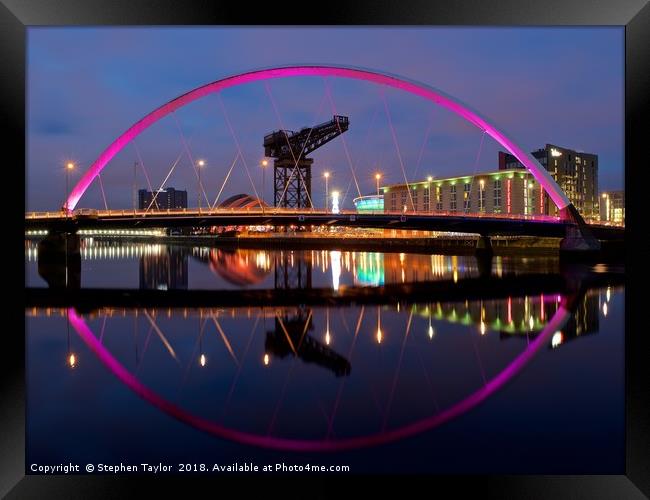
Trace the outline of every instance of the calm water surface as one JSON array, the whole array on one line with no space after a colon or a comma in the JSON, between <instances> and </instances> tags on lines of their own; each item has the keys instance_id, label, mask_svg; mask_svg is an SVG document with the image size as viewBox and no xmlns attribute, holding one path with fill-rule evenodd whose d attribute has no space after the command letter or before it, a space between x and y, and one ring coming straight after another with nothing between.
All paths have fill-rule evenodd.
<instances>
[{"instance_id":1,"label":"calm water surface","mask_svg":"<svg viewBox=\"0 0 650 500\"><path fill-rule=\"evenodd\" d=\"M624 287L604 286L575 292L522 294L515 290L508 297L493 297L487 285L484 298L448 301L439 294L429 301L401 296L363 305L352 303L272 307L266 304L244 304L240 307L175 308L103 307L81 310L42 306L27 308L27 463L230 463L235 462L349 465L353 472L487 472L621 473L624 465ZM347 288L436 281L454 284L484 275L487 270L474 257L362 252L230 250L85 240L82 249L81 287L96 288L242 290L327 289L341 292ZM504 277L565 273L555 257L495 257L487 268L493 282ZM26 241L26 286L47 287L38 270L36 245Z\"/></svg>"}]
</instances>

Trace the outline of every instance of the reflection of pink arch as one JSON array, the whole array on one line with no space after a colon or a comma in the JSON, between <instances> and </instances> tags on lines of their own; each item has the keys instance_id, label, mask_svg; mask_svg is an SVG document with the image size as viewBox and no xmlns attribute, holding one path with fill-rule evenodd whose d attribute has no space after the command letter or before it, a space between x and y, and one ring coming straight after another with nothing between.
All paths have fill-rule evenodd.
<instances>
[{"instance_id":1,"label":"reflection of pink arch","mask_svg":"<svg viewBox=\"0 0 650 500\"><path fill-rule=\"evenodd\" d=\"M454 98L432 87L393 76L372 71L336 66L304 66L281 67L250 72L230 77L207 84L182 95L151 112L121 135L102 153L81 178L71 192L64 207L73 210L94 179L114 156L143 131L156 122L170 113L208 94L246 83L271 79L296 76L329 76L362 80L397 88L422 97L450 110L486 132L520 161L543 187L560 210L565 209L571 202L546 169L539 164L536 159L476 112Z\"/></svg>"},{"instance_id":2,"label":"reflection of pink arch","mask_svg":"<svg viewBox=\"0 0 650 500\"><path fill-rule=\"evenodd\" d=\"M436 427L470 410L490 396L516 375L545 343L554 332L562 328L571 315L565 299L549 322L535 340L503 370L480 389L453 406L433 416L393 430L377 434L337 440L298 440L258 435L232 429L189 413L163 398L143 384L118 361L95 336L82 318L71 307L68 311L69 321L82 339L112 373L139 396L171 416L196 428L222 438L248 445L290 451L338 451L382 444L413 436Z\"/></svg>"}]
</instances>

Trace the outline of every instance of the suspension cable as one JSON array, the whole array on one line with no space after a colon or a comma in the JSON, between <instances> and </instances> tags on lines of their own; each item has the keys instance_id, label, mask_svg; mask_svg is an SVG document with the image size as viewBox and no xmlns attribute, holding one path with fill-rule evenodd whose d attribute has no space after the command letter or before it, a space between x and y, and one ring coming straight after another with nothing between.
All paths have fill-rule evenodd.
<instances>
[{"instance_id":1,"label":"suspension cable","mask_svg":"<svg viewBox=\"0 0 650 500\"><path fill-rule=\"evenodd\" d=\"M405 183L405 187L408 193L411 204L412 211L415 211L415 206L413 201L413 197L408 182L400 150L395 131L393 125L392 120L388 106L387 100L384 93L383 88L380 88L380 94L382 98L392 137L396 150L399 162L403 175Z\"/></svg>"},{"instance_id":2,"label":"suspension cable","mask_svg":"<svg viewBox=\"0 0 650 500\"><path fill-rule=\"evenodd\" d=\"M108 209L107 201L103 185L100 172L99 174L98 172L97 176L99 183L103 199L106 211Z\"/></svg>"},{"instance_id":3,"label":"suspension cable","mask_svg":"<svg viewBox=\"0 0 650 500\"><path fill-rule=\"evenodd\" d=\"M421 146L418 156L414 173L412 178L417 179L417 175L425 147L429 138L430 133L433 126L433 111L432 111L428 126L425 133L424 139Z\"/></svg>"},{"instance_id":4,"label":"suspension cable","mask_svg":"<svg viewBox=\"0 0 650 500\"><path fill-rule=\"evenodd\" d=\"M161 184L160 188L155 192L151 202L149 204L145 211L145 215L148 212L152 205L156 200L159 193L163 188L165 184L171 175L176 166L180 160L181 157L183 153L182 149L173 165L165 178Z\"/></svg>"},{"instance_id":5,"label":"suspension cable","mask_svg":"<svg viewBox=\"0 0 650 500\"><path fill-rule=\"evenodd\" d=\"M139 163L142 168L147 184L149 191L153 193L153 188L149 177L147 172L138 147L135 139L133 139L132 143L136 151ZM157 202L156 203L156 209L159 209Z\"/></svg>"},{"instance_id":6,"label":"suspension cable","mask_svg":"<svg viewBox=\"0 0 650 500\"><path fill-rule=\"evenodd\" d=\"M181 138L195 174L197 178L199 184L199 188L208 206L210 203L206 193L200 176L198 170L197 166L194 161L188 144L186 140L181 127L175 111L172 114L180 134Z\"/></svg>"},{"instance_id":7,"label":"suspension cable","mask_svg":"<svg viewBox=\"0 0 650 500\"><path fill-rule=\"evenodd\" d=\"M257 200L261 200L261 199L253 181L244 156L238 139L233 128L226 109L220 94L219 92L217 95L219 103L225 119L227 125L231 135L234 141L238 151L248 177L250 181Z\"/></svg>"},{"instance_id":8,"label":"suspension cable","mask_svg":"<svg viewBox=\"0 0 650 500\"><path fill-rule=\"evenodd\" d=\"M471 196L473 189L479 161L482 150L483 145L486 132L485 130L482 130L481 138L479 146L475 160L472 175L472 180L470 184L470 190L468 194L468 201L471 205ZM469 213L469 208L465 210L465 201L463 198L463 213Z\"/></svg>"},{"instance_id":9,"label":"suspension cable","mask_svg":"<svg viewBox=\"0 0 650 500\"><path fill-rule=\"evenodd\" d=\"M350 168L358 193L360 197L362 196L357 178L355 173L354 168L344 135L343 135L341 130L340 123L337 122L338 127L341 134L341 138L344 149ZM337 115L336 107L331 92L327 79L324 77L325 86L327 95L332 109L334 114Z\"/></svg>"},{"instance_id":10,"label":"suspension cable","mask_svg":"<svg viewBox=\"0 0 650 500\"><path fill-rule=\"evenodd\" d=\"M270 87L266 81L265 83L265 87L270 100L277 119L283 132L294 162L294 166L288 180L285 184L283 192L279 200L283 199L288 188L289 183L295 174L296 170L297 170L301 180L305 185L305 182L301 171L298 167L299 162L303 155L305 147L308 142L314 128L310 128L310 131L297 159L292 148L274 99L271 93ZM321 114L323 104L324 104L325 95L323 95L314 120L315 122ZM308 200L312 209L315 208L311 197L309 191L307 191Z\"/></svg>"},{"instance_id":11,"label":"suspension cable","mask_svg":"<svg viewBox=\"0 0 650 500\"><path fill-rule=\"evenodd\" d=\"M235 154L235 157L230 167L218 193L213 204L210 206L210 210L213 210L216 206L224 188L236 163L240 156L239 151Z\"/></svg>"}]
</instances>

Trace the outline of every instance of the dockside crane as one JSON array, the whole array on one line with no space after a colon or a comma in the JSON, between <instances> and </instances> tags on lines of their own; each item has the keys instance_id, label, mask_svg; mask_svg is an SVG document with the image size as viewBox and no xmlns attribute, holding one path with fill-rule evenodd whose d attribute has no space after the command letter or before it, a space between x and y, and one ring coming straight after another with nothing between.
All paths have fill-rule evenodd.
<instances>
[{"instance_id":1,"label":"dockside crane","mask_svg":"<svg viewBox=\"0 0 650 500\"><path fill-rule=\"evenodd\" d=\"M286 130L280 130L274 131L264 137L265 157L274 158L274 206L286 208L312 208L311 199L311 170L314 160L306 156L348 130L349 126L349 120L347 116L334 115L330 121L311 127L304 128L297 132Z\"/></svg>"}]
</instances>

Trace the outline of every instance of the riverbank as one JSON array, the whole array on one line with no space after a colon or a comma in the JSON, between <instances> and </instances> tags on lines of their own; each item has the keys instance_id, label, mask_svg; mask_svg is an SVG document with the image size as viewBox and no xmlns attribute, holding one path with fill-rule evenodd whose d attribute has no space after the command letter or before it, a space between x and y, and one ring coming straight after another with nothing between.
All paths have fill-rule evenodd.
<instances>
[{"instance_id":1,"label":"riverbank","mask_svg":"<svg viewBox=\"0 0 650 500\"><path fill-rule=\"evenodd\" d=\"M91 237L96 241L118 241L132 243L147 243L236 249L241 248L276 250L349 250L383 252L395 252L452 255L472 255L476 253L477 237L469 236L415 237L394 237L334 235L327 235L304 233L276 233L261 235L218 236L210 235L162 235L158 236L144 235L96 235ZM559 255L560 238L527 237L511 236L513 237L492 237L491 242L494 255L523 255L527 256L544 255ZM603 247L598 256L607 259L622 259L624 255L624 242L602 242Z\"/></svg>"}]
</instances>

